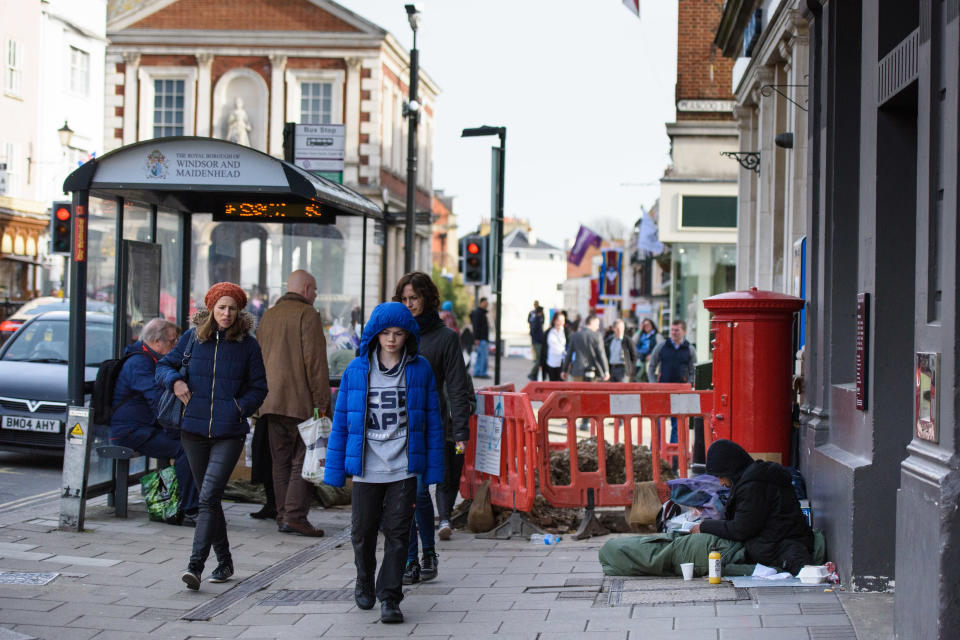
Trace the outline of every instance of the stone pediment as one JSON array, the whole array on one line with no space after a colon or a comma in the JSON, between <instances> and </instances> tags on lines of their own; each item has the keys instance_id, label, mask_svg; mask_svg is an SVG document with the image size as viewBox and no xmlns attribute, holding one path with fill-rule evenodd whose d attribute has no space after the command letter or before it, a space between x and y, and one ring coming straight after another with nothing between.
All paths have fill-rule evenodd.
<instances>
[{"instance_id":1,"label":"stone pediment","mask_svg":"<svg viewBox=\"0 0 960 640\"><path fill-rule=\"evenodd\" d=\"M384 36L383 29L330 0L234 0L228 3L215 0L111 0L108 10L108 31L139 30L166 31L174 30L249 31L294 31L350 33Z\"/></svg>"}]
</instances>

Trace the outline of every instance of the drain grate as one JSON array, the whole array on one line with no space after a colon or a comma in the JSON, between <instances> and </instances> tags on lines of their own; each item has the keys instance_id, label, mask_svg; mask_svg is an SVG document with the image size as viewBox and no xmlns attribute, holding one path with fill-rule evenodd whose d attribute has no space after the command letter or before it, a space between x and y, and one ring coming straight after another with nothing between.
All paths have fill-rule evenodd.
<instances>
[{"instance_id":1,"label":"drain grate","mask_svg":"<svg viewBox=\"0 0 960 640\"><path fill-rule=\"evenodd\" d=\"M607 606L611 607L643 604L686 605L690 604L741 601L751 600L747 589L738 589L726 583L719 585L708 585L701 582L687 584L674 578L652 578L630 579L615 578L607 580L602 588L607 594Z\"/></svg>"},{"instance_id":2,"label":"drain grate","mask_svg":"<svg viewBox=\"0 0 960 640\"><path fill-rule=\"evenodd\" d=\"M244 580L231 589L184 614L180 619L191 621L205 621L221 613L235 603L267 587L281 576L310 562L330 550L347 542L350 538L350 528L346 527L335 535L293 554L282 561Z\"/></svg>"},{"instance_id":3,"label":"drain grate","mask_svg":"<svg viewBox=\"0 0 960 640\"><path fill-rule=\"evenodd\" d=\"M809 632L811 640L857 640L857 636L852 626L825 626L823 627L810 627Z\"/></svg>"},{"instance_id":4,"label":"drain grate","mask_svg":"<svg viewBox=\"0 0 960 640\"><path fill-rule=\"evenodd\" d=\"M808 615L818 615L841 614L846 614L838 600L835 602L800 603L801 613Z\"/></svg>"},{"instance_id":5,"label":"drain grate","mask_svg":"<svg viewBox=\"0 0 960 640\"><path fill-rule=\"evenodd\" d=\"M303 590L283 589L257 603L264 606L291 606L301 604L305 602L348 601L354 599L354 589L335 589Z\"/></svg>"},{"instance_id":6,"label":"drain grate","mask_svg":"<svg viewBox=\"0 0 960 640\"><path fill-rule=\"evenodd\" d=\"M0 573L0 584L32 585L39 586L43 586L51 582L60 574L55 572L38 573L24 572L4 571Z\"/></svg>"}]
</instances>

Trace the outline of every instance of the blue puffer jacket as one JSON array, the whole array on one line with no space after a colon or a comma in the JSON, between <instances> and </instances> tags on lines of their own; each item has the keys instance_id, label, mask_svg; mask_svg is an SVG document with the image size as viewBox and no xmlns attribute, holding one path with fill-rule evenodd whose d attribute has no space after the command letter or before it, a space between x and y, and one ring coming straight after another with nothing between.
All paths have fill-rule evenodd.
<instances>
[{"instance_id":1,"label":"blue puffer jacket","mask_svg":"<svg viewBox=\"0 0 960 640\"><path fill-rule=\"evenodd\" d=\"M155 382L156 363L160 356L144 345L140 340L125 348L124 357L134 354L126 359L116 380L112 403L115 409L111 419L110 434L112 439L120 438L131 430L146 427L157 427L155 407L164 390Z\"/></svg>"},{"instance_id":2,"label":"blue puffer jacket","mask_svg":"<svg viewBox=\"0 0 960 640\"><path fill-rule=\"evenodd\" d=\"M369 322L365 325L357 357L351 361L342 375L327 449L324 482L333 486L343 486L346 474L358 476L363 474L363 459L368 385L370 366L369 354L377 347L376 335L390 327L404 328L409 335L406 345L410 359L405 366L405 378L408 420L407 451L409 473L423 474L425 483L434 484L442 481L444 474L444 434L436 386L431 367L425 358L419 355L419 328L412 314L403 304L396 302L379 304L372 313Z\"/></svg>"},{"instance_id":3,"label":"blue puffer jacket","mask_svg":"<svg viewBox=\"0 0 960 640\"><path fill-rule=\"evenodd\" d=\"M247 419L258 410L268 392L265 369L260 347L253 335L253 318L249 313L241 312L239 322L244 323L244 330L239 340L228 340L222 330L203 343L195 338L196 327L202 325L210 312L201 309L192 318L194 326L182 336L176 347L156 364L156 381L166 389L172 389L175 382L181 379L179 371L190 340L194 341L188 366L187 381L192 395L184 413L181 430L204 437L221 438L244 436L249 430Z\"/></svg>"}]
</instances>

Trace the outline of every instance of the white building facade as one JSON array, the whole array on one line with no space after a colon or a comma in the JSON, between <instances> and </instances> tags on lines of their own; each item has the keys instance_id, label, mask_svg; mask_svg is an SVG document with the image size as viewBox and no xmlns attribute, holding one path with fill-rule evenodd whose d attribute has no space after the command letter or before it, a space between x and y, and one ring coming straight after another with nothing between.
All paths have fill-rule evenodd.
<instances>
[{"instance_id":1,"label":"white building facade","mask_svg":"<svg viewBox=\"0 0 960 640\"><path fill-rule=\"evenodd\" d=\"M506 353L510 353L510 347L526 347L531 345L527 318L535 300L546 310L549 319L549 310L566 308L563 285L566 280L566 259L564 251L537 238L534 232L522 229L516 229L503 238L503 286L501 335L506 345Z\"/></svg>"}]
</instances>

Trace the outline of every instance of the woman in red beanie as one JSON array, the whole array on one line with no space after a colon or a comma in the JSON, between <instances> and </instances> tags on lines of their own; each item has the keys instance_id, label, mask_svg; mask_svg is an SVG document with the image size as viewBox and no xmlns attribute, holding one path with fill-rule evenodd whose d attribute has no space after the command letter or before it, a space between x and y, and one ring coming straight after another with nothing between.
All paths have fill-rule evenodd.
<instances>
[{"instance_id":1,"label":"woman in red beanie","mask_svg":"<svg viewBox=\"0 0 960 640\"><path fill-rule=\"evenodd\" d=\"M199 310L192 319L194 327L183 335L174 349L157 363L156 379L164 388L173 390L184 404L181 426L181 440L199 491L199 510L192 550L187 569L180 577L189 589L199 589L203 569L212 545L218 563L208 580L214 583L227 581L234 572L221 501L227 481L239 458L249 427L247 419L257 411L267 395L266 373L260 348L253 335L254 323L252 315L242 311L248 301L245 292L234 283L222 282L212 286L203 298L207 309Z\"/></svg>"}]
</instances>

